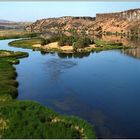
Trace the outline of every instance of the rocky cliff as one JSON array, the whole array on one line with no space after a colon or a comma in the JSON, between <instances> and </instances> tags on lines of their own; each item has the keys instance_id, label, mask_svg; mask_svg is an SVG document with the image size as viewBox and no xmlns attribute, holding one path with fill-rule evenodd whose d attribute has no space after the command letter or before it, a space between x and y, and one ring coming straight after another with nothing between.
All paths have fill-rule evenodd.
<instances>
[{"instance_id":1,"label":"rocky cliff","mask_svg":"<svg viewBox=\"0 0 140 140\"><path fill-rule=\"evenodd\" d=\"M100 14L96 14L96 20L98 21L102 20L117 19L131 21L136 21L140 20L140 9L133 9L125 11L121 12L111 13Z\"/></svg>"},{"instance_id":2,"label":"rocky cliff","mask_svg":"<svg viewBox=\"0 0 140 140\"><path fill-rule=\"evenodd\" d=\"M96 17L96 23L94 27L96 28L96 26L100 26L101 31L102 33L106 32L109 33L113 32L111 33L116 33L120 34L119 33L128 35L130 34L135 35L140 34L140 9L134 9L130 10L121 12L113 13L101 14L97 14Z\"/></svg>"},{"instance_id":3,"label":"rocky cliff","mask_svg":"<svg viewBox=\"0 0 140 140\"><path fill-rule=\"evenodd\" d=\"M39 32L43 33L48 32L52 32L56 33L62 31L60 32L65 32L85 34L93 35L96 34L106 34L113 33L127 35L139 35L140 33L140 9L133 9L126 11L113 13L97 14L96 17L71 17L71 16L56 18L51 18L38 20L34 23L29 26L26 27L26 30L32 32Z\"/></svg>"}]
</instances>

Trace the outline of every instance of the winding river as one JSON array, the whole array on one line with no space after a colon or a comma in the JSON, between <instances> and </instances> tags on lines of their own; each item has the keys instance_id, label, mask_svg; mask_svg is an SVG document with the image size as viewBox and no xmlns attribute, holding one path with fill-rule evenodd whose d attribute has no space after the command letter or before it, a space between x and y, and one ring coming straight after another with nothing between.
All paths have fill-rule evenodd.
<instances>
[{"instance_id":1,"label":"winding river","mask_svg":"<svg viewBox=\"0 0 140 140\"><path fill-rule=\"evenodd\" d=\"M20 100L31 100L36 101L62 114L69 114L76 115L80 117L85 119L92 124L94 124L97 134L98 138L140 138L140 59L134 55L136 55L136 51L140 53L140 50L126 51L104 51L97 53L92 53L83 55L73 56L67 56L60 54L54 53L50 53L44 54L38 51L33 51L29 49L16 48L8 46L8 42L13 40L0 40L0 49L10 50L15 51L24 51L29 53L29 57L20 60L20 65L15 65L18 75L17 80L19 81L19 85L18 89L19 93L18 98Z\"/></svg>"}]
</instances>

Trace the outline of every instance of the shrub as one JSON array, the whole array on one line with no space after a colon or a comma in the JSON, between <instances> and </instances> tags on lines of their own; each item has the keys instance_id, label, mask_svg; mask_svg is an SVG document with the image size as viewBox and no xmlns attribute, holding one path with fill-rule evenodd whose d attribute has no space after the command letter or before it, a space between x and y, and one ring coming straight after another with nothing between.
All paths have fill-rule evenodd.
<instances>
[{"instance_id":1,"label":"shrub","mask_svg":"<svg viewBox=\"0 0 140 140\"><path fill-rule=\"evenodd\" d=\"M49 37L50 42L55 42L60 40L61 34L60 36L56 35L52 36L50 39Z\"/></svg>"},{"instance_id":2,"label":"shrub","mask_svg":"<svg viewBox=\"0 0 140 140\"><path fill-rule=\"evenodd\" d=\"M89 38L85 37L82 38L80 38L76 41L78 42L73 43L73 44L74 49L76 49L88 47L89 44L93 44L95 42Z\"/></svg>"},{"instance_id":3,"label":"shrub","mask_svg":"<svg viewBox=\"0 0 140 140\"><path fill-rule=\"evenodd\" d=\"M46 40L43 38L41 38L41 45L46 45Z\"/></svg>"},{"instance_id":4,"label":"shrub","mask_svg":"<svg viewBox=\"0 0 140 140\"><path fill-rule=\"evenodd\" d=\"M61 36L59 41L58 44L60 46L69 45L70 46L75 42L76 42L78 38L73 36Z\"/></svg>"},{"instance_id":5,"label":"shrub","mask_svg":"<svg viewBox=\"0 0 140 140\"><path fill-rule=\"evenodd\" d=\"M114 45L123 46L123 43L119 42L117 43L108 43L108 45Z\"/></svg>"},{"instance_id":6,"label":"shrub","mask_svg":"<svg viewBox=\"0 0 140 140\"><path fill-rule=\"evenodd\" d=\"M48 44L52 42L48 39L47 38L45 42L46 46Z\"/></svg>"}]
</instances>

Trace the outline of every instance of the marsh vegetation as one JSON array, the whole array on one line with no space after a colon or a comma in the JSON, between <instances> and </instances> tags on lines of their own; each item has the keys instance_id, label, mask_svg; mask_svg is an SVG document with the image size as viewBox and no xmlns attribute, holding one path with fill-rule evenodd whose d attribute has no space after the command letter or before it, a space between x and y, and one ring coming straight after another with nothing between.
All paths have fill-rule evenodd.
<instances>
[{"instance_id":1,"label":"marsh vegetation","mask_svg":"<svg viewBox=\"0 0 140 140\"><path fill-rule=\"evenodd\" d=\"M94 40L94 38L87 37L83 36L68 36L63 35L59 36L54 36L50 38L46 39L42 38L38 38L24 39L13 41L8 44L11 46L20 47L24 48L28 48L38 50L49 52L58 52L69 53L90 52L106 50L119 49L125 49L129 48L125 46L121 43L114 43L106 42L99 40Z\"/></svg>"}]
</instances>

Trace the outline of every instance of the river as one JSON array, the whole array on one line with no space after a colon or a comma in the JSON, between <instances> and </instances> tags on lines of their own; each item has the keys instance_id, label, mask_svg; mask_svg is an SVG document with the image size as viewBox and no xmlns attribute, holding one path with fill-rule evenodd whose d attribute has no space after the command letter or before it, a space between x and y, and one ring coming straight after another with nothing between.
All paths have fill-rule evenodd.
<instances>
[{"instance_id":1,"label":"river","mask_svg":"<svg viewBox=\"0 0 140 140\"><path fill-rule=\"evenodd\" d=\"M95 126L98 138L140 138L140 70L140 61L139 57L140 51L138 48L136 49L124 51L118 51L114 50L108 51L104 51L97 53L92 53L84 55L72 56L71 55L67 56L61 54L53 53L49 53L45 54L38 51L33 51L29 49L26 49L11 47L8 46L8 42L12 41L11 39L9 40L0 40L0 49L10 50L17 51L24 51L29 53L29 57L20 60L20 65L15 65L18 75L17 79L19 83L19 87L18 88L19 94L17 99L22 100L31 100L35 101L52 109L62 114L76 115L86 120Z\"/></svg>"}]
</instances>

